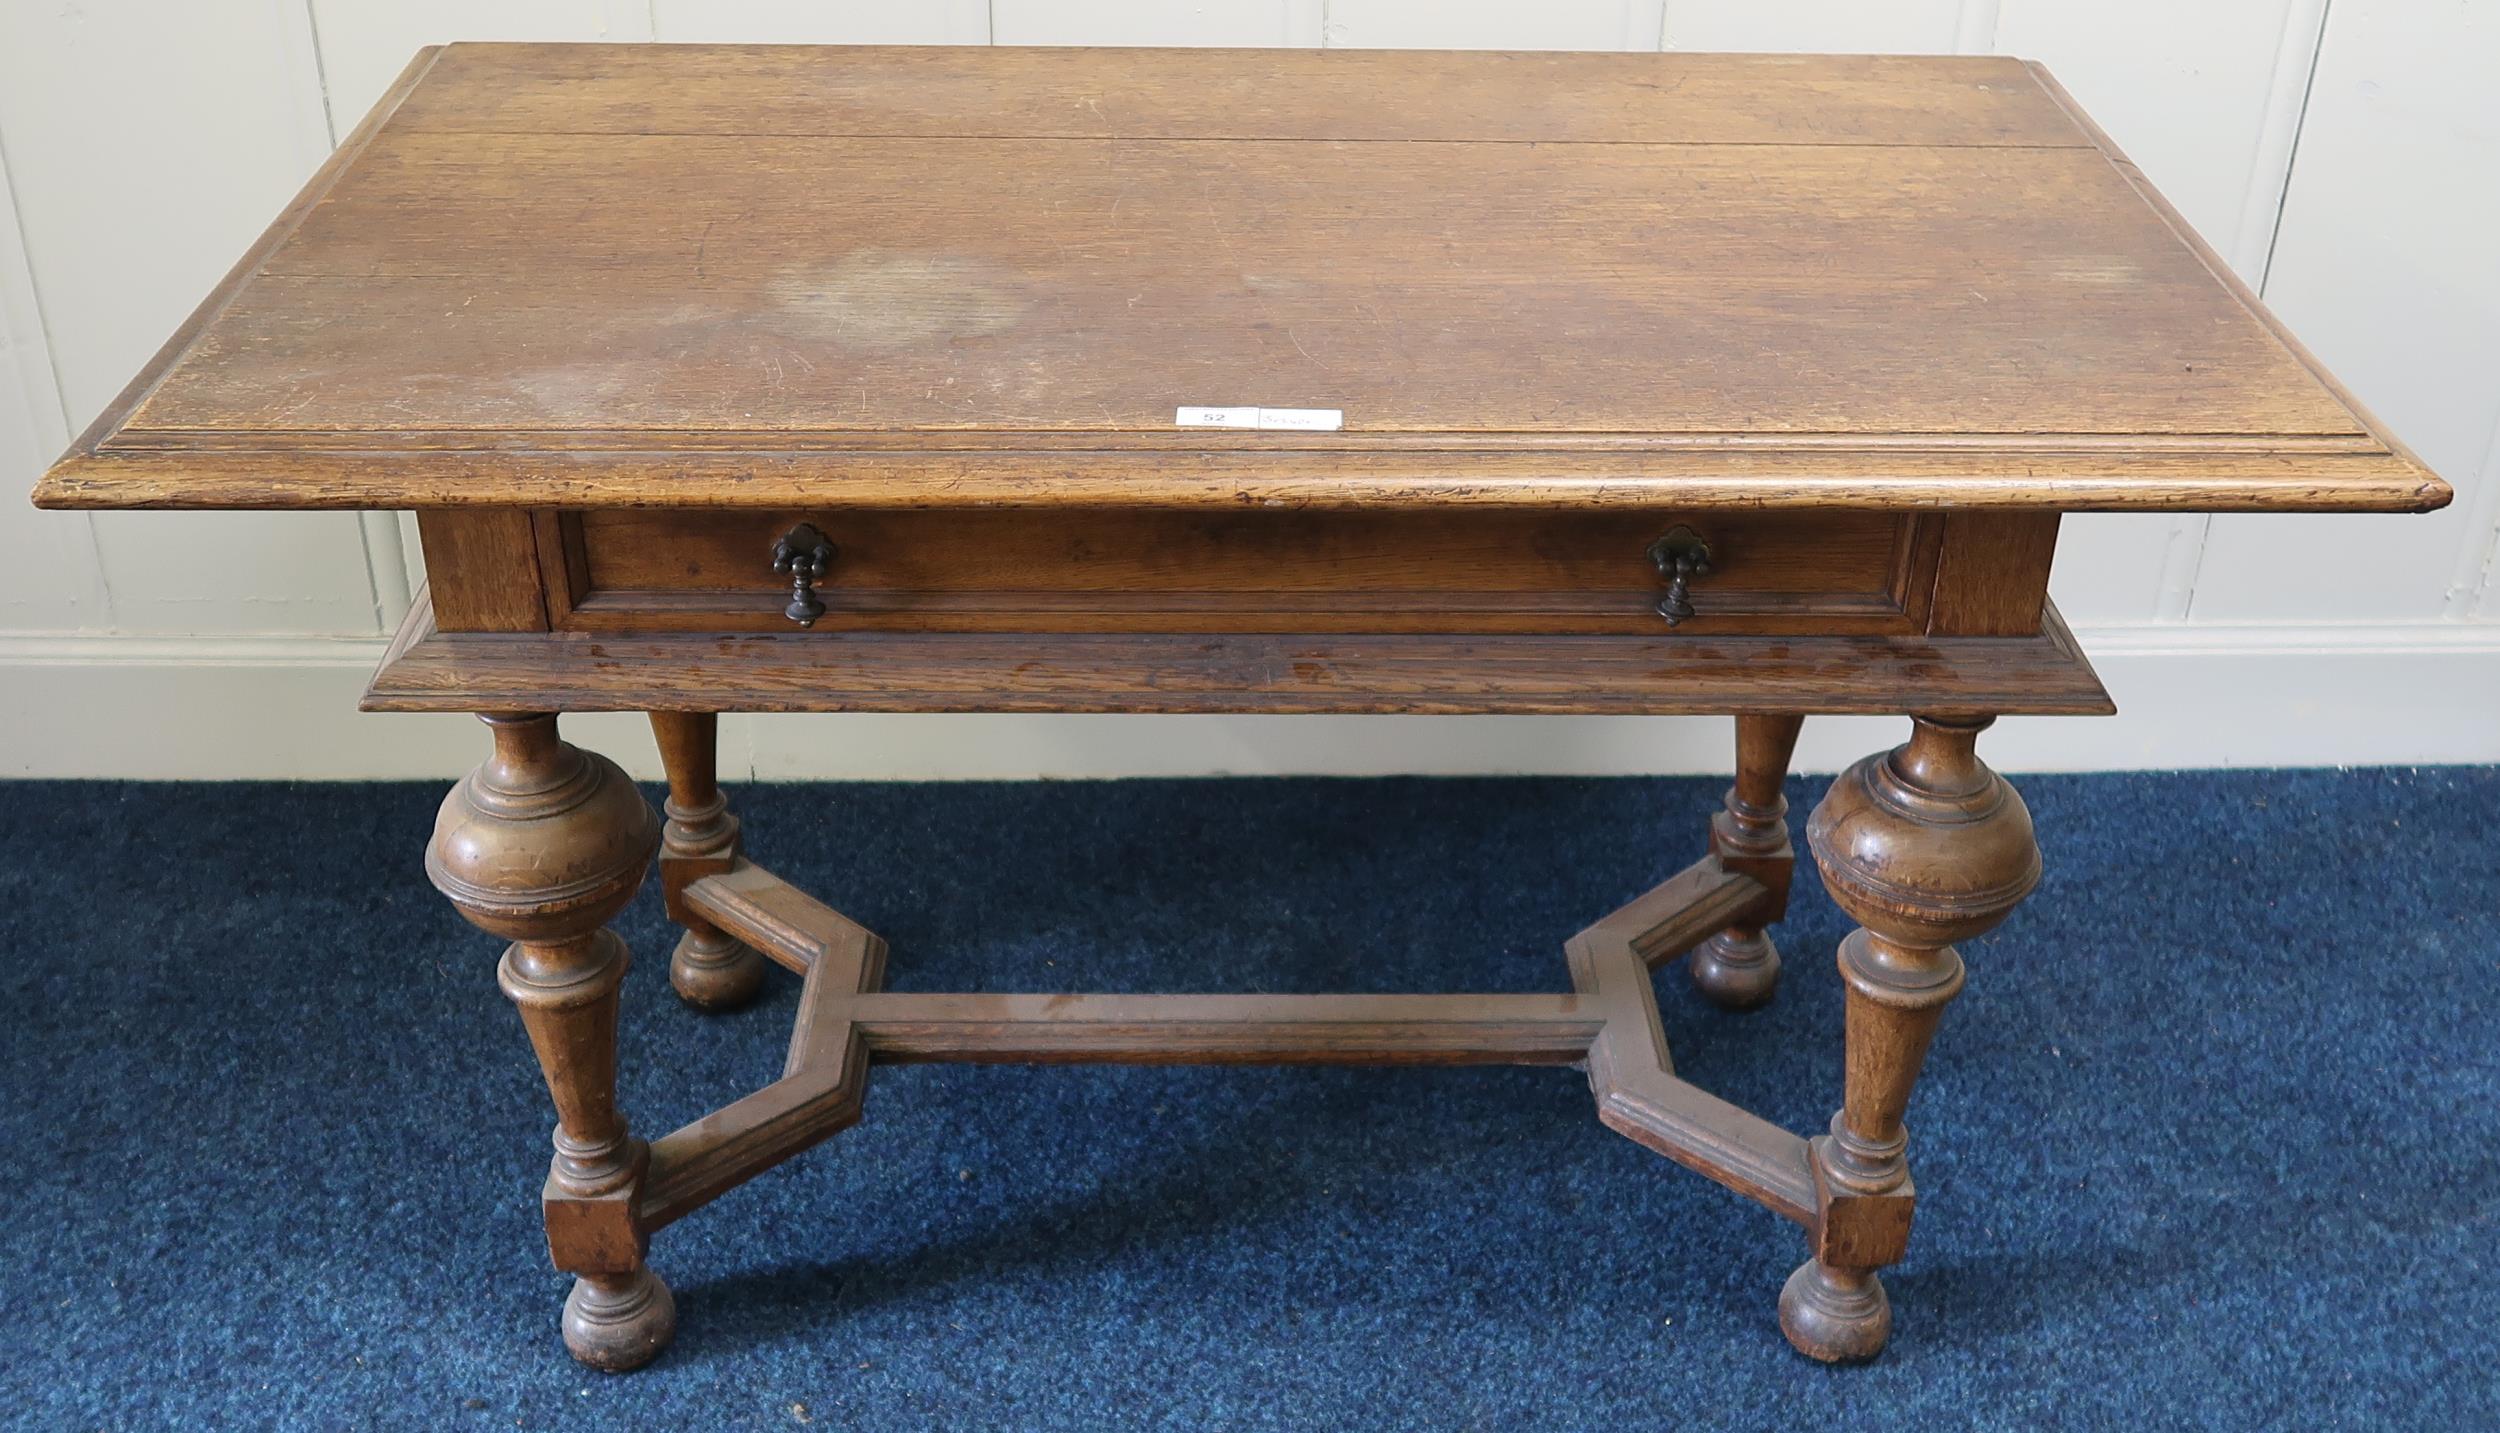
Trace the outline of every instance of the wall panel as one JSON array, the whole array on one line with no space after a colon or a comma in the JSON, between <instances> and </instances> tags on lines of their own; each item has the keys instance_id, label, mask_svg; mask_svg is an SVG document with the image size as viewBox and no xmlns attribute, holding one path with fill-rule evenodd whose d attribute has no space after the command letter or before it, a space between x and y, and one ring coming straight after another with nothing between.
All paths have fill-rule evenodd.
<instances>
[{"instance_id":1,"label":"wall panel","mask_svg":"<svg viewBox=\"0 0 2500 1433\"><path fill-rule=\"evenodd\" d=\"M0 5L0 128L27 255L73 427L100 410L253 240L329 152L317 89L306 94L287 30L302 14L266 0L203 0L175 7L122 0L107 5Z\"/></svg>"},{"instance_id":2,"label":"wall panel","mask_svg":"<svg viewBox=\"0 0 2500 1433\"><path fill-rule=\"evenodd\" d=\"M180 7L121 0L84 6L0 6L0 134L32 284L69 428L82 428L125 384L316 168L329 147L304 10L275 0L198 0ZM378 618L361 529L354 515L233 515L186 524L161 515L97 514L91 521L115 626L138 631L374 632Z\"/></svg>"},{"instance_id":3,"label":"wall panel","mask_svg":"<svg viewBox=\"0 0 2500 1433\"><path fill-rule=\"evenodd\" d=\"M1276 46L1317 44L1316 9L1293 0L1081 0L991 0L992 38L999 44L1070 45L1139 45Z\"/></svg>"},{"instance_id":4,"label":"wall panel","mask_svg":"<svg viewBox=\"0 0 2500 1433\"><path fill-rule=\"evenodd\" d=\"M38 512L17 500L69 439L9 187L4 155L0 155L0 629L94 629L108 624L91 524L84 514Z\"/></svg>"},{"instance_id":5,"label":"wall panel","mask_svg":"<svg viewBox=\"0 0 2500 1433\"><path fill-rule=\"evenodd\" d=\"M2254 286L2264 274L2326 0L2213 0L2187 7L2164 0L2107 0L2085 7L2066 0L2001 0L1993 19L1992 47L1998 52L2042 61L2203 237ZM2204 516L2107 515L2076 520L2069 536L2089 544L2087 551L2060 554L2061 602L2081 621L2137 621L2184 616L2192 601L2209 529Z\"/></svg>"},{"instance_id":6,"label":"wall panel","mask_svg":"<svg viewBox=\"0 0 2500 1433\"><path fill-rule=\"evenodd\" d=\"M571 41L651 39L652 8L648 0L305 0L314 18L335 137L352 131L420 47L459 40Z\"/></svg>"},{"instance_id":7,"label":"wall panel","mask_svg":"<svg viewBox=\"0 0 2500 1433\"><path fill-rule=\"evenodd\" d=\"M2228 516L2215 519L2192 615L2223 621L2425 619L2472 609L2500 509L2500 226L2500 184L2493 181L2500 139L2500 12L2490 6L2405 0L2335 0L2307 111L2266 296L2295 332L2460 492L2455 506L2430 518L2305 521L2288 517Z\"/></svg>"},{"instance_id":8,"label":"wall panel","mask_svg":"<svg viewBox=\"0 0 2500 1433\"><path fill-rule=\"evenodd\" d=\"M1950 53L1958 47L1965 9L1974 7L1970 0L1667 0L1664 28L1666 47L1677 49L1766 52L1823 52Z\"/></svg>"},{"instance_id":9,"label":"wall panel","mask_svg":"<svg viewBox=\"0 0 2500 1433\"><path fill-rule=\"evenodd\" d=\"M7 389L21 380L21 354L0 344L0 630L85 630L103 627L107 622L90 526L84 514L36 512L22 503L22 496L60 448Z\"/></svg>"},{"instance_id":10,"label":"wall panel","mask_svg":"<svg viewBox=\"0 0 2500 1433\"><path fill-rule=\"evenodd\" d=\"M888 0L651 0L652 38L662 42L884 44L987 43L991 12L988 0L916 0L909 4Z\"/></svg>"},{"instance_id":11,"label":"wall panel","mask_svg":"<svg viewBox=\"0 0 2500 1433\"><path fill-rule=\"evenodd\" d=\"M2500 758L2490 692L2500 651L2500 370L2500 189L2488 181L2500 142L2500 14L2478 0L2331 0L2268 0L1545 0L464 0L23 0L0 4L0 426L0 485L15 494L136 369L423 44L459 39L980 43L1068 43L1795 50L1994 51L2043 59L2238 270L2259 279L2288 321L2463 492L2458 507L2435 518L2071 517L2052 590L2091 642L2126 714L2114 722L2008 723L1993 749L2011 765ZM476 759L466 722L356 718L345 709L420 564L401 516L42 514L0 505L0 747L13 771L171 775L452 773ZM1724 766L1719 723L1288 722L854 718L859 744L827 741L819 722L734 723L727 763L777 775L998 775L1287 770L1600 771ZM1806 761L1830 765L1889 737L1890 724L1825 722L1810 728ZM581 728L639 762L649 745L625 718ZM164 710L188 713L179 741L164 740Z\"/></svg>"},{"instance_id":12,"label":"wall panel","mask_svg":"<svg viewBox=\"0 0 2500 1433\"><path fill-rule=\"evenodd\" d=\"M2189 6L2170 0L2099 0L2085 7L2067 0L2002 0L1994 41L1999 52L2042 61L2199 232L2253 284L2261 277L2313 57L2324 0L2204 0Z\"/></svg>"},{"instance_id":13,"label":"wall panel","mask_svg":"<svg viewBox=\"0 0 2500 1433\"><path fill-rule=\"evenodd\" d=\"M1662 23L1659 0L1544 0L1527 4L1454 4L1433 0L1326 0L1327 44L1355 48L1507 48L1511 49L1656 50Z\"/></svg>"},{"instance_id":14,"label":"wall panel","mask_svg":"<svg viewBox=\"0 0 2500 1433\"><path fill-rule=\"evenodd\" d=\"M2051 580L2051 596L2071 625L2135 624L2155 621L2164 615L2166 586L2176 563L2192 563L2192 555L2181 557L2176 549L2201 541L2201 526L2186 529L2180 520L2164 514L2072 514L2061 522L2059 547ZM2182 593L2176 605L2186 604Z\"/></svg>"}]
</instances>

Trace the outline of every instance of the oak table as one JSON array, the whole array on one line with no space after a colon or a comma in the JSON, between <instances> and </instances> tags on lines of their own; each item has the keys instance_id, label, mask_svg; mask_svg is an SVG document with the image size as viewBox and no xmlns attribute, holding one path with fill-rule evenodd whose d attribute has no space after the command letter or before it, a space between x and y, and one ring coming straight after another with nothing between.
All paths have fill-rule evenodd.
<instances>
[{"instance_id":1,"label":"oak table","mask_svg":"<svg viewBox=\"0 0 2500 1433\"><path fill-rule=\"evenodd\" d=\"M460 45L428 51L36 492L47 507L416 510L430 585L370 683L369 709L481 713L494 751L444 802L426 869L469 920L510 942L499 971L539 1056L559 1122L543 1206L573 1353L603 1369L643 1364L671 1337L673 1302L645 1258L655 1232L854 1121L880 1061L1534 1063L1585 1069L1605 1125L1797 1221L1810 1247L1778 1306L1794 1345L1827 1361L1873 1355L1891 1327L1878 1269L1903 1257L1914 1199L1902 1117L1931 1034L1964 978L1953 943L1995 927L2039 877L2029 815L1973 746L1994 716L2113 710L2044 590L2065 511L2425 511L2450 493L2318 367L2037 65L1995 58ZM715 781L720 711L1734 713L1738 772L1699 862L1565 942L1568 988L1541 995L953 995L885 991L881 939L752 862ZM1772 997L1793 855L1779 790L1805 713L1904 713L1910 738L1839 776L1805 832L1829 891L1848 914L1844 1093L1828 1134L1792 1134L1676 1078L1649 973L1679 955L1710 999L1740 1009ZM674 988L702 1010L739 1005L775 961L805 980L783 1077L648 1143L615 1104L620 939L604 928L655 861L675 921ZM558 737L559 712L647 710L670 781L663 822L613 764Z\"/></svg>"}]
</instances>

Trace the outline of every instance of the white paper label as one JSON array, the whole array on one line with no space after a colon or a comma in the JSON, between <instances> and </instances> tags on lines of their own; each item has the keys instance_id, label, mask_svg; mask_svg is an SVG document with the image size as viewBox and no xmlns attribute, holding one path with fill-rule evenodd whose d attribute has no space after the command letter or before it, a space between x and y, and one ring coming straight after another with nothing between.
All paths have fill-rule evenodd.
<instances>
[{"instance_id":1,"label":"white paper label","mask_svg":"<svg viewBox=\"0 0 2500 1433\"><path fill-rule=\"evenodd\" d=\"M1312 431L1336 431L1342 428L1343 410L1333 409L1227 407L1200 407L1176 408L1175 426L1271 429Z\"/></svg>"},{"instance_id":2,"label":"white paper label","mask_svg":"<svg viewBox=\"0 0 2500 1433\"><path fill-rule=\"evenodd\" d=\"M1291 429L1321 431L1334 431L1342 428L1342 409L1308 409L1260 408L1258 412L1257 426L1264 429Z\"/></svg>"},{"instance_id":3,"label":"white paper label","mask_svg":"<svg viewBox=\"0 0 2500 1433\"><path fill-rule=\"evenodd\" d=\"M1196 427L1255 428L1260 426L1259 417L1261 410L1254 407L1181 407L1176 410L1176 426Z\"/></svg>"}]
</instances>

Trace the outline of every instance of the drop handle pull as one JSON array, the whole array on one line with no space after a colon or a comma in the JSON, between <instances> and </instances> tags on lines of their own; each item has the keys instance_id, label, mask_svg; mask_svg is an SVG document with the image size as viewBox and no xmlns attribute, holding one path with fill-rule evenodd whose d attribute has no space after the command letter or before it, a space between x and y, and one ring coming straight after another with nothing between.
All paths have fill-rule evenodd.
<instances>
[{"instance_id":1,"label":"drop handle pull","mask_svg":"<svg viewBox=\"0 0 2500 1433\"><path fill-rule=\"evenodd\" d=\"M1689 525L1678 525L1656 540L1646 554L1667 586L1653 609L1672 629L1697 613L1689 592L1692 581L1711 572L1711 548L1707 541Z\"/></svg>"},{"instance_id":2,"label":"drop handle pull","mask_svg":"<svg viewBox=\"0 0 2500 1433\"><path fill-rule=\"evenodd\" d=\"M783 614L802 628L811 627L827 610L815 592L816 584L822 579L837 552L836 546L811 524L801 523L779 537L772 548L772 566L775 573L789 578L792 592Z\"/></svg>"}]
</instances>

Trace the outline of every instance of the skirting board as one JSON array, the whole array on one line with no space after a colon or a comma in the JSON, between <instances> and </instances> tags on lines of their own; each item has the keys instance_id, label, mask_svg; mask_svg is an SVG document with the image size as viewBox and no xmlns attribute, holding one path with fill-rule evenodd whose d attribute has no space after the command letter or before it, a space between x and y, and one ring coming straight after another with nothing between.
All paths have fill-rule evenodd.
<instances>
[{"instance_id":1,"label":"skirting board","mask_svg":"<svg viewBox=\"0 0 2500 1433\"><path fill-rule=\"evenodd\" d=\"M1982 748L2005 771L2500 762L2500 622L2317 627L2178 625L2104 628L2079 633L2122 711L2114 718L2007 718ZM1732 760L1725 722L1698 717L843 716L742 716L722 723L722 774L759 779L996 779L1299 774L1626 774L1726 772ZM299 638L159 639L0 635L0 776L159 779L453 779L473 767L486 747L471 721L455 715L361 715L354 709L382 642ZM1798 753L1799 770L1828 771L1900 739L1903 723L1880 717L1810 720ZM647 779L659 775L647 729L631 714L569 718L566 732Z\"/></svg>"}]
</instances>

